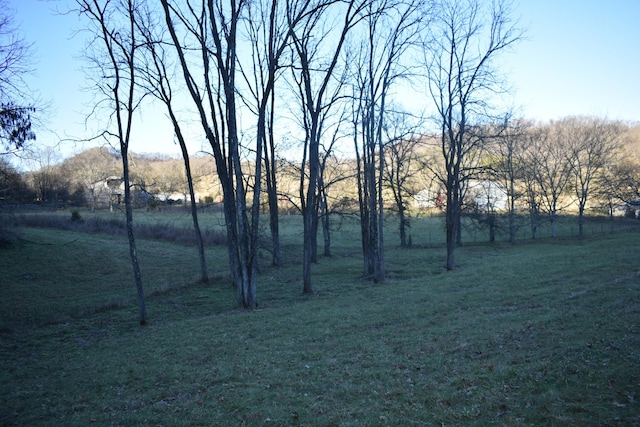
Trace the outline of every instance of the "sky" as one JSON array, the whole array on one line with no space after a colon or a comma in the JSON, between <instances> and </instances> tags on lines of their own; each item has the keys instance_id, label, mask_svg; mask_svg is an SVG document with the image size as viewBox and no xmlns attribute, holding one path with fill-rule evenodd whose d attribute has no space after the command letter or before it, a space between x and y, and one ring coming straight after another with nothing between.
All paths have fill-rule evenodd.
<instances>
[{"instance_id":1,"label":"sky","mask_svg":"<svg viewBox=\"0 0 640 427\"><path fill-rule=\"evenodd\" d=\"M498 63L512 88L511 102L525 118L546 121L574 115L592 115L640 123L640 4L640 0L513 0L514 15L526 29L525 39L501 56ZM85 44L83 33L76 32L82 24L76 14L60 15L56 10L66 10L74 4L73 0L8 0L15 13L15 23L20 29L24 38L34 46L34 74L25 78L29 86L48 106L42 127L38 130L38 144L59 147L64 158L97 144L78 142L96 133L98 123L85 120L92 106L93 97L82 68L84 64L80 56ZM176 155L181 153L162 109L158 106L139 116L130 150L139 153L162 153Z\"/></svg>"}]
</instances>

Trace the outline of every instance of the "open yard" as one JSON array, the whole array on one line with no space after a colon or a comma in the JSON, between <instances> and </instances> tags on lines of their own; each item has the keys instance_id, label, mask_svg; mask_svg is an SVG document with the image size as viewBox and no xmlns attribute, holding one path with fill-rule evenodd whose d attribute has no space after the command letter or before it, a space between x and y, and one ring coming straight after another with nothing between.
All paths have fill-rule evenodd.
<instances>
[{"instance_id":1,"label":"open yard","mask_svg":"<svg viewBox=\"0 0 640 427\"><path fill-rule=\"evenodd\" d=\"M458 270L445 272L441 218L413 219L413 248L398 249L392 222L386 237L388 280L378 285L363 281L358 229L354 222L335 223L333 255L313 266L315 296L302 296L299 218L283 218L284 267L272 268L265 250L258 291L259 310L237 310L228 277L226 247L207 247L211 284L200 284L196 250L180 244L140 239L138 243L150 325L141 328L137 323L134 286L126 237L42 228L24 228L15 244L0 251L0 425L33 426L201 426L224 425L278 426L545 425L640 425L640 224L626 232L609 233L607 223L592 224L585 239L562 238L525 240L526 232L516 245L483 243L485 237L467 230L466 244L457 250Z\"/></svg>"}]
</instances>

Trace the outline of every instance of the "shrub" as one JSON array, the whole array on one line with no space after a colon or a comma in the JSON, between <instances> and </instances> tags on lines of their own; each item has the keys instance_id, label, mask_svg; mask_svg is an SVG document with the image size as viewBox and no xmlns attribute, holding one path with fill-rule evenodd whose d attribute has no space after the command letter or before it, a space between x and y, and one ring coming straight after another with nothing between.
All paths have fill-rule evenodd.
<instances>
[{"instance_id":1,"label":"shrub","mask_svg":"<svg viewBox=\"0 0 640 427\"><path fill-rule=\"evenodd\" d=\"M22 215L15 218L14 222L24 226L65 230L72 230L82 232L126 236L126 222L119 218L111 218L107 219L96 217L85 220L81 218L80 213L74 210L71 217L73 221L69 221L61 216L53 215ZM184 245L195 245L195 237L192 227L173 226L169 224L156 224L134 223L136 238L177 243ZM226 232L220 230L202 229L202 235L205 245L223 245L227 244Z\"/></svg>"},{"instance_id":2,"label":"shrub","mask_svg":"<svg viewBox=\"0 0 640 427\"><path fill-rule=\"evenodd\" d=\"M75 222L83 220L82 219L80 212L77 210L72 210L71 213L71 220Z\"/></svg>"}]
</instances>

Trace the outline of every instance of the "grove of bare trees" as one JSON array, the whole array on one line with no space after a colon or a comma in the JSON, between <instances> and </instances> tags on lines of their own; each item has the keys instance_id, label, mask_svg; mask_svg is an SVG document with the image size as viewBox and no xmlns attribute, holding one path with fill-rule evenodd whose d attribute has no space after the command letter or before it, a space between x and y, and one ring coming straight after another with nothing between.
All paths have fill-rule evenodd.
<instances>
[{"instance_id":1,"label":"grove of bare trees","mask_svg":"<svg viewBox=\"0 0 640 427\"><path fill-rule=\"evenodd\" d=\"M122 179L130 249L139 304L139 323L146 323L144 293L133 231L135 191L156 205L177 196L190 206L203 282L209 280L198 218L198 205L220 202L226 227L230 276L240 307L256 308L258 300L261 213L268 212L271 264L281 265L279 214L297 212L303 227L301 291L313 294L312 267L318 260L318 235L321 228L326 258L331 256L331 216L335 214L356 216L360 224L364 279L385 281L385 244L411 245L410 216L417 213L444 214L446 238L445 269L456 269L455 249L462 244L463 216L474 214L490 227L492 240L499 229L498 216L504 219L507 239L515 243L520 226L529 226L534 239L540 222L549 222L552 236L557 236L557 218L564 212L576 212L582 237L585 214L609 211L640 198L640 165L637 127L600 117L566 117L545 124L519 118L498 106L507 86L496 59L505 51L516 48L524 34L507 1L325 0L76 0L77 11L93 38L85 53L89 80L94 81L99 100L89 117L102 122L103 133L94 137L104 145L55 164L42 153L42 165L19 180L9 164L0 163L0 195L4 202L49 199L96 209L113 201L105 182L114 177ZM162 104L181 150L181 160L134 154L132 136L133 114L143 114L152 99ZM4 133L22 129L15 138L1 134L4 149L32 138L26 114L25 122L2 122ZM399 217L398 238L383 235L383 228L389 212ZM206 152L194 153L187 149L190 137L205 142ZM415 100L398 99L397 94L403 86L418 92Z\"/></svg>"},{"instance_id":2,"label":"grove of bare trees","mask_svg":"<svg viewBox=\"0 0 640 427\"><path fill-rule=\"evenodd\" d=\"M475 161L483 148L483 137L474 133L474 129L497 119L499 112L491 106L492 95L502 90L494 58L522 38L522 32L514 21L506 2L492 2L489 6L480 1L438 2L434 21L425 34L424 47L424 67L426 71L428 91L437 110L437 122L440 129L441 146L445 171L440 178L446 190L447 201L446 206L447 270L455 269L455 248L460 242L460 219L466 181L477 175L478 166Z\"/></svg>"}]
</instances>

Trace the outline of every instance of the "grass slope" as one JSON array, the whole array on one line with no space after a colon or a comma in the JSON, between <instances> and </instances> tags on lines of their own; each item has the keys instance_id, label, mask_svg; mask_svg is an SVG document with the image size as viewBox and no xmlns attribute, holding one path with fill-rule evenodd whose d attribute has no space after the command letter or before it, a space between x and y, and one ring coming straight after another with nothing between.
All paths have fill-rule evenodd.
<instances>
[{"instance_id":1,"label":"grass slope","mask_svg":"<svg viewBox=\"0 0 640 427\"><path fill-rule=\"evenodd\" d=\"M208 248L214 284L199 285L195 249L141 240L139 246L151 325L143 328L136 326L135 295L125 241L104 236L25 228L22 240L0 253L0 362L0 425L163 425L167 426L230 425L368 426L451 425L634 425L640 424L640 334L640 273L637 254L638 233L603 235L582 240L541 241L516 245L471 245L458 249L459 270L444 272L442 248L389 249L387 253L388 281L377 286L358 279L362 261L351 228L336 234L334 256L314 266L315 296L302 297L297 245L284 246L288 264L278 269L263 267L258 290L260 309L250 312L235 310L234 291L228 285L225 248Z\"/></svg>"}]
</instances>

